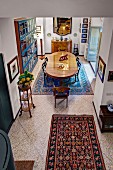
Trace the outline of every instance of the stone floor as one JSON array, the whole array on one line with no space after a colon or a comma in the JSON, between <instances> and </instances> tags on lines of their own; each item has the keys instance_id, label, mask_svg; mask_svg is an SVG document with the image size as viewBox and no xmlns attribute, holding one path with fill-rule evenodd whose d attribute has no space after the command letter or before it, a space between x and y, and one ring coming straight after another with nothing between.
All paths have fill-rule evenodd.
<instances>
[{"instance_id":1,"label":"stone floor","mask_svg":"<svg viewBox=\"0 0 113 170\"><path fill-rule=\"evenodd\" d=\"M92 103L93 99L93 95L74 95L76 96L70 95L69 97L68 108L65 107L65 101L61 102L57 101L57 108L54 108L54 99L52 95L34 95L33 97L35 106L37 107L32 111L32 118L29 118L29 113L24 113L21 117L17 117L17 118L10 130L9 135L13 151L14 159L17 160L35 160L35 163L34 170L44 170L45 168L45 164L47 149L49 134L52 114L73 114L80 115L85 114L90 115L94 115L98 136L100 143L104 160L106 167L107 170L113 170L113 133L105 133L101 134L100 131L95 114L95 112ZM90 66L81 56L81 59L84 64L85 69L87 73L88 77L89 80L94 91L95 80L93 71L92 71ZM39 60L33 72L35 79L41 67L41 63L44 61Z\"/></svg>"}]
</instances>

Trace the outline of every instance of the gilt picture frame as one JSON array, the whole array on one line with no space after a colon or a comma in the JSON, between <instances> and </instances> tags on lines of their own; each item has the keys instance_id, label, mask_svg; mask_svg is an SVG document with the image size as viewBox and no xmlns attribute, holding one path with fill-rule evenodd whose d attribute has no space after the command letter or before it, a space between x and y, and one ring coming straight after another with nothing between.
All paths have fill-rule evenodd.
<instances>
[{"instance_id":1,"label":"gilt picture frame","mask_svg":"<svg viewBox=\"0 0 113 170\"><path fill-rule=\"evenodd\" d=\"M102 58L99 56L98 64L98 68L97 71L100 78L103 84L104 81L104 78L106 65Z\"/></svg>"},{"instance_id":2,"label":"gilt picture frame","mask_svg":"<svg viewBox=\"0 0 113 170\"><path fill-rule=\"evenodd\" d=\"M12 83L12 82L16 77L19 73L19 68L18 61L18 57L16 56L7 64L9 76L10 83Z\"/></svg>"}]
</instances>

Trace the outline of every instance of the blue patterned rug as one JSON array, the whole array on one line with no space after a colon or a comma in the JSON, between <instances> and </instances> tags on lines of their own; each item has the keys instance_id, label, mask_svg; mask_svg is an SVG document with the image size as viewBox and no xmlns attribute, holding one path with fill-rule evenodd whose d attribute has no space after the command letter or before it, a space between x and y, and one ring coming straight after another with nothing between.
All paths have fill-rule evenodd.
<instances>
[{"instance_id":1,"label":"blue patterned rug","mask_svg":"<svg viewBox=\"0 0 113 170\"><path fill-rule=\"evenodd\" d=\"M74 83L75 84L70 84L75 80L75 76L71 78L70 79L69 83L68 84L70 88L70 95L93 95L93 92L89 81L83 65L82 64L79 74L79 81ZM52 78L49 78L47 82L46 80L44 83L44 77L42 69L41 69L37 77L33 86L33 87L32 91L33 95L53 95L52 89L55 83L55 86L59 86L59 81L54 79L54 82ZM64 80L64 84L65 86L66 84L65 82L68 80Z\"/></svg>"}]
</instances>

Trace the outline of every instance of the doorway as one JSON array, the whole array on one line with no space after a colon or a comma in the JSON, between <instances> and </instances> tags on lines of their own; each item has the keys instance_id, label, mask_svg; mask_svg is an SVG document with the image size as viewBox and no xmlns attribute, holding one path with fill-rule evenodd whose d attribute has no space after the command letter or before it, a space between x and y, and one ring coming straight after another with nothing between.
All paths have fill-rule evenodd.
<instances>
[{"instance_id":1,"label":"doorway","mask_svg":"<svg viewBox=\"0 0 113 170\"><path fill-rule=\"evenodd\" d=\"M98 55L100 47L102 32L102 27L90 27L89 35L88 50L87 57L87 61L89 61L93 70L96 76L97 69Z\"/></svg>"},{"instance_id":2,"label":"doorway","mask_svg":"<svg viewBox=\"0 0 113 170\"><path fill-rule=\"evenodd\" d=\"M9 130L13 121L14 121L13 118L13 114L11 104L9 93L8 88L6 76L4 64L3 57L3 56L0 52L0 129L6 132L7 134Z\"/></svg>"}]
</instances>

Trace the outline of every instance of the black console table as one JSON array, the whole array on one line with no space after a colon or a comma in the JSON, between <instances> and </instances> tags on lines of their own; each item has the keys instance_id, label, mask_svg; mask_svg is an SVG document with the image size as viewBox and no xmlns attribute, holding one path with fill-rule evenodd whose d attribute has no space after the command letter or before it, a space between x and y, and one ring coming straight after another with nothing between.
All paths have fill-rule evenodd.
<instances>
[{"instance_id":1,"label":"black console table","mask_svg":"<svg viewBox=\"0 0 113 170\"><path fill-rule=\"evenodd\" d=\"M107 105L101 105L100 108L99 119L99 123L101 131L102 132L113 132L113 112L110 112L107 107Z\"/></svg>"}]
</instances>

